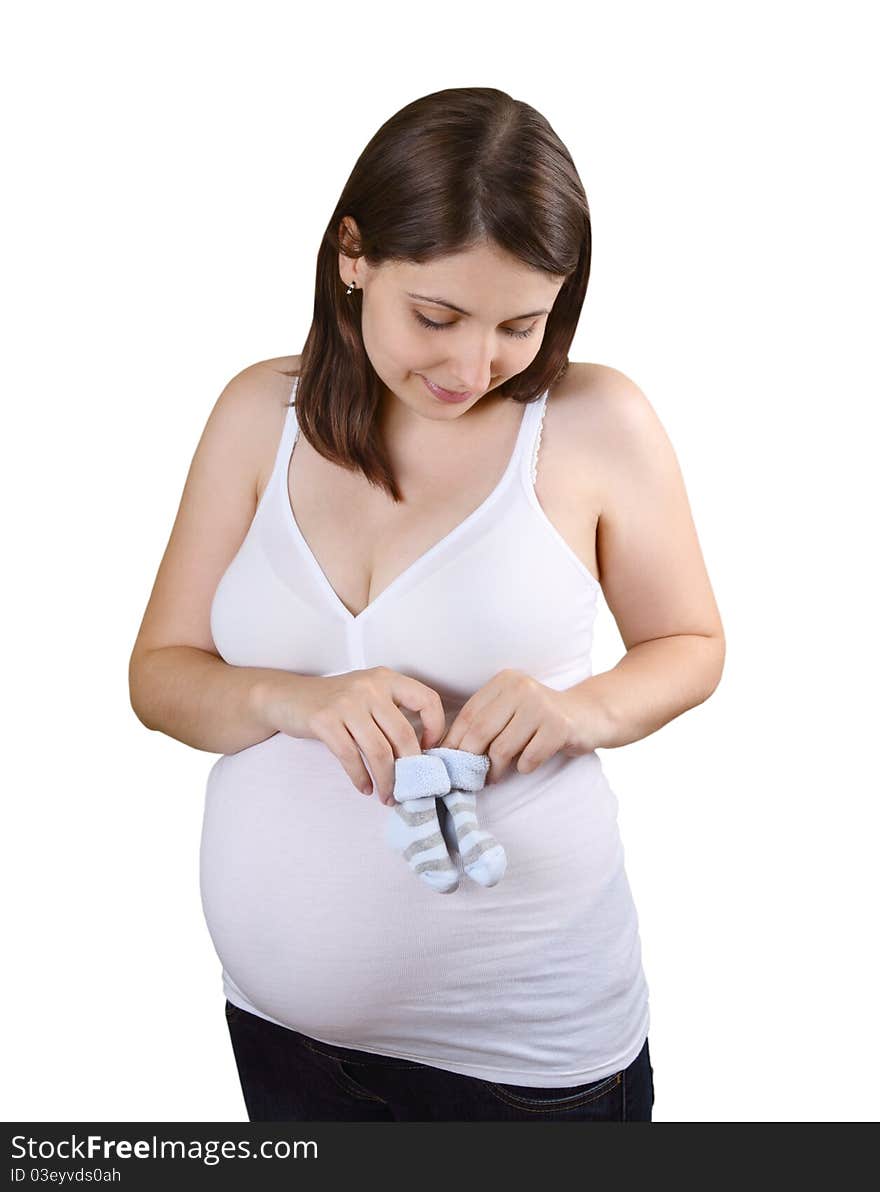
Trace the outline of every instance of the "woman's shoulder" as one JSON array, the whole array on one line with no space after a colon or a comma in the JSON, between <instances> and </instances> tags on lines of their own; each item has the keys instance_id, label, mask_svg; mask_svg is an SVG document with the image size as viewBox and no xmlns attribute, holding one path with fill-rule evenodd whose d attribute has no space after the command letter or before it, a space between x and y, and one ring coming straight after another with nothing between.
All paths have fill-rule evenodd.
<instances>
[{"instance_id":1,"label":"woman's shoulder","mask_svg":"<svg viewBox=\"0 0 880 1192\"><path fill-rule=\"evenodd\" d=\"M620 370L609 365L593 362L571 362L561 377L552 388L551 397L556 405L565 405L571 409L573 418L578 414L595 418L612 416L625 407L647 400L643 392L633 380Z\"/></svg>"},{"instance_id":2,"label":"woman's shoulder","mask_svg":"<svg viewBox=\"0 0 880 1192\"><path fill-rule=\"evenodd\" d=\"M288 355L256 362L248 367L245 371L253 374L254 378L262 383L261 388L270 398L279 391L290 392L294 378L300 373L302 359L301 355Z\"/></svg>"},{"instance_id":3,"label":"woman's shoulder","mask_svg":"<svg viewBox=\"0 0 880 1192\"><path fill-rule=\"evenodd\" d=\"M625 455L627 446L637 443L646 448L664 434L658 417L648 398L635 381L620 370L605 364L572 362L551 392L556 423L575 448L589 445L598 456L610 462Z\"/></svg>"},{"instance_id":4,"label":"woman's shoulder","mask_svg":"<svg viewBox=\"0 0 880 1192\"><path fill-rule=\"evenodd\" d=\"M669 456L668 437L651 403L637 383L620 370L604 363L572 363L551 391L550 410L546 419L545 434L556 456L556 465L570 476L588 478L590 489L603 508L618 499L622 481L633 474L643 472L650 463Z\"/></svg>"},{"instance_id":5,"label":"woman's shoulder","mask_svg":"<svg viewBox=\"0 0 880 1192\"><path fill-rule=\"evenodd\" d=\"M273 467L288 411L294 379L301 367L301 356L283 356L254 362L247 366L235 377L234 382L242 408L242 417L247 421L249 437L255 442L256 478L257 493L261 493Z\"/></svg>"},{"instance_id":6,"label":"woman's shoulder","mask_svg":"<svg viewBox=\"0 0 880 1192\"><path fill-rule=\"evenodd\" d=\"M242 368L230 382L228 388L241 396L241 400L254 406L268 405L271 409L287 402L293 385L294 376L299 374L301 363L301 356L284 356L257 361Z\"/></svg>"},{"instance_id":7,"label":"woman's shoulder","mask_svg":"<svg viewBox=\"0 0 880 1192\"><path fill-rule=\"evenodd\" d=\"M284 421L291 396L295 377L299 372L301 365L301 356L284 356L255 362L242 369L226 387L242 409L242 417L262 435L277 439Z\"/></svg>"},{"instance_id":8,"label":"woman's shoulder","mask_svg":"<svg viewBox=\"0 0 880 1192\"><path fill-rule=\"evenodd\" d=\"M301 367L302 355L288 355L259 362L260 366L269 369L275 370L283 374L297 374Z\"/></svg>"}]
</instances>

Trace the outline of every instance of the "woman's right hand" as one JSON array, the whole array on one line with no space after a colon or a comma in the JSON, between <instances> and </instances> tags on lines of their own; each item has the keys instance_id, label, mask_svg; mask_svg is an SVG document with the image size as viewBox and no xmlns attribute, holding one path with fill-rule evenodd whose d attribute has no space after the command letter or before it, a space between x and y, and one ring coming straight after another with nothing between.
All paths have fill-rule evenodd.
<instances>
[{"instance_id":1,"label":"woman's right hand","mask_svg":"<svg viewBox=\"0 0 880 1192\"><path fill-rule=\"evenodd\" d=\"M387 805L394 802L395 758L416 755L443 738L448 726L439 693L417 680L382 665L332 676L306 676L284 671L260 688L259 715L269 729L297 737L311 737L323 741L339 760L355 787L368 795L373 793L372 771L380 800ZM423 726L422 742L399 707L418 712Z\"/></svg>"}]
</instances>

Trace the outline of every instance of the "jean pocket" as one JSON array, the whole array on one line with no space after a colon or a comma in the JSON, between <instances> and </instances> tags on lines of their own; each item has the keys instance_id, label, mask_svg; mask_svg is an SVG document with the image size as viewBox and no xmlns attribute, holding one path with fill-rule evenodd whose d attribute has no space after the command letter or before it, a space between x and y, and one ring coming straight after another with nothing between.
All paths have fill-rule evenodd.
<instances>
[{"instance_id":1,"label":"jean pocket","mask_svg":"<svg viewBox=\"0 0 880 1192\"><path fill-rule=\"evenodd\" d=\"M617 1090L621 1083L623 1074L623 1070L599 1080L567 1088L541 1088L486 1082L489 1089L501 1100L512 1107L537 1112L550 1110L563 1111L587 1105Z\"/></svg>"}]
</instances>

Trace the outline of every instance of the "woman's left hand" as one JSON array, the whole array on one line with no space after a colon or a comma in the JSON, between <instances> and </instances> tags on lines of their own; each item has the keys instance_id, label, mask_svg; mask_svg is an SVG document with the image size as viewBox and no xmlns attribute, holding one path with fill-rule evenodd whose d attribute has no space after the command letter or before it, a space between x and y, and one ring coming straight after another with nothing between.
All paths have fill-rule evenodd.
<instances>
[{"instance_id":1,"label":"woman's left hand","mask_svg":"<svg viewBox=\"0 0 880 1192\"><path fill-rule=\"evenodd\" d=\"M579 696L549 688L522 671L506 669L495 676L468 699L438 745L490 756L490 766L486 784L498 781L512 761L519 756L516 768L519 773L530 773L559 751L569 757L579 756L596 748L585 738L584 721L590 718L582 692Z\"/></svg>"}]
</instances>

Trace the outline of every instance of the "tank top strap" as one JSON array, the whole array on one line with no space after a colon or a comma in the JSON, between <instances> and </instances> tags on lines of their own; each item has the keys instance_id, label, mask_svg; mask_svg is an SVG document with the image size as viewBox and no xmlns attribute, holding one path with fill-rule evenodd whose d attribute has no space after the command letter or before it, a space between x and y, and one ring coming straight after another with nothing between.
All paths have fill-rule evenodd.
<instances>
[{"instance_id":1,"label":"tank top strap","mask_svg":"<svg viewBox=\"0 0 880 1192\"><path fill-rule=\"evenodd\" d=\"M289 404L286 409L281 434L271 475L267 484L267 489L279 482L283 484L285 481L298 427L294 404ZM293 403L298 376L294 381L288 397L288 402Z\"/></svg>"},{"instance_id":2,"label":"tank top strap","mask_svg":"<svg viewBox=\"0 0 880 1192\"><path fill-rule=\"evenodd\" d=\"M295 404L296 393L298 385L299 376L294 376L288 399L290 403L285 421L284 432L285 436L295 436L298 426L296 415ZM291 446L293 441L291 437Z\"/></svg>"},{"instance_id":3,"label":"tank top strap","mask_svg":"<svg viewBox=\"0 0 880 1192\"><path fill-rule=\"evenodd\" d=\"M549 393L548 388L541 396L530 403L525 416L520 472L523 483L527 488L533 488L536 483L538 459L545 411Z\"/></svg>"}]
</instances>

